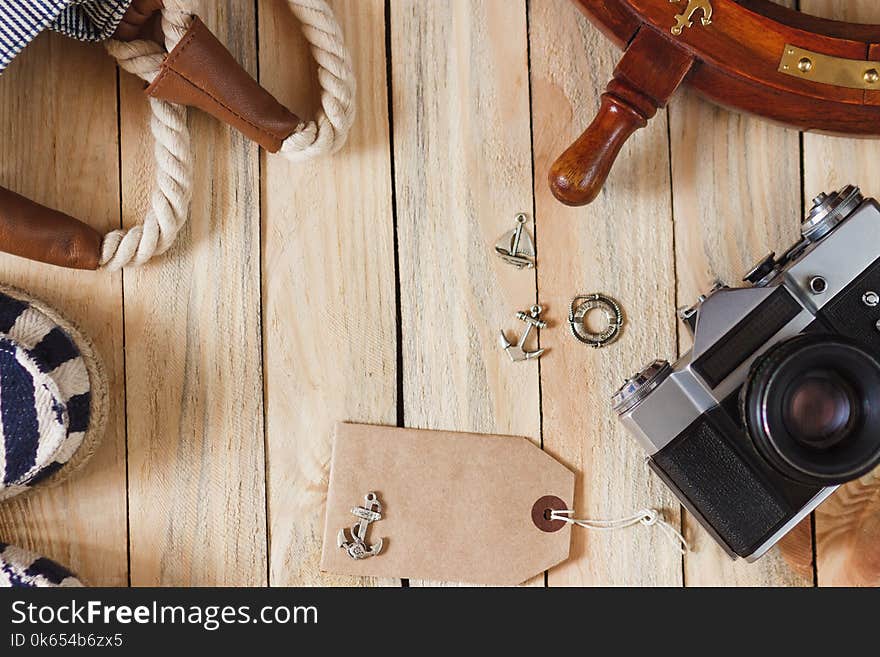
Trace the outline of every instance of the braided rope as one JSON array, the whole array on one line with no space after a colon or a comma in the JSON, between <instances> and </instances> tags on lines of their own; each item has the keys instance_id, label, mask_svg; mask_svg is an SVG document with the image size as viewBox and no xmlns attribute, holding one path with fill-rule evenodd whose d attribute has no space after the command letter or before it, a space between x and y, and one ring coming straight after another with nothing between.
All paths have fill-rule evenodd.
<instances>
[{"instance_id":1,"label":"braided rope","mask_svg":"<svg viewBox=\"0 0 880 657\"><path fill-rule=\"evenodd\" d=\"M325 0L287 0L291 10L301 24L304 36L311 46L311 53L318 65L318 79L322 90L321 101L322 108L315 121L305 123L284 141L280 152L291 161L302 161L322 154L335 152L344 144L355 117L355 99L356 84L349 54L342 37L341 29L332 11Z\"/></svg>"},{"instance_id":2,"label":"braided rope","mask_svg":"<svg viewBox=\"0 0 880 657\"><path fill-rule=\"evenodd\" d=\"M188 216L192 192L193 159L188 128L186 107L151 98L151 131L155 140L156 184L150 200L150 207L142 223L126 230L115 230L105 236L102 247L101 267L110 270L142 264L170 248ZM288 0L289 7L299 21L318 66L318 78L322 91L321 101L322 109L314 121L304 122L283 142L280 153L292 161L301 161L337 151L344 143L354 120L355 81L349 54L342 39L341 29L326 0ZM173 51L192 23L192 14L184 8L185 0L165 0L162 23L166 49L150 41L108 42L107 49L123 69L151 83L159 72L167 52Z\"/></svg>"}]
</instances>

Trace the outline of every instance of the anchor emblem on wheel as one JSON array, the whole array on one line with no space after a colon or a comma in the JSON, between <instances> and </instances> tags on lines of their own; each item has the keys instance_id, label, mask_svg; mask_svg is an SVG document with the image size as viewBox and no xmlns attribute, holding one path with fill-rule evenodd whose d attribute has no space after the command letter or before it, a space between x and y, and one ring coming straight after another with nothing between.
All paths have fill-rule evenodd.
<instances>
[{"instance_id":1,"label":"anchor emblem on wheel","mask_svg":"<svg viewBox=\"0 0 880 657\"><path fill-rule=\"evenodd\" d=\"M346 529L340 529L337 538L338 547L346 550L351 558L358 560L368 558L379 554L383 545L383 539L380 538L377 542L371 545L367 545L366 540L367 529L371 523L381 519L381 505L375 492L369 492L364 499L365 503L363 507L353 507L350 512L361 520L351 527L351 541L346 537Z\"/></svg>"},{"instance_id":2,"label":"anchor emblem on wheel","mask_svg":"<svg viewBox=\"0 0 880 657\"><path fill-rule=\"evenodd\" d=\"M675 16L676 23L671 30L672 34L679 36L682 34L685 28L689 28L693 26L693 18L697 12L702 11L702 16L700 21L703 26L707 26L712 24L713 12L713 8L711 4L711 0L689 0L686 9L682 13ZM682 0L668 0L672 3L677 3Z\"/></svg>"},{"instance_id":3,"label":"anchor emblem on wheel","mask_svg":"<svg viewBox=\"0 0 880 657\"><path fill-rule=\"evenodd\" d=\"M547 326L546 322L540 319L540 314L543 310L540 305L536 305L531 308L529 312L517 312L516 317L527 325L517 344L513 344L508 340L503 331L500 334L500 343L507 353L513 362L518 362L538 358L544 353L545 349L540 349L533 351L528 351L524 349L524 345L530 334L533 328L543 329Z\"/></svg>"}]
</instances>

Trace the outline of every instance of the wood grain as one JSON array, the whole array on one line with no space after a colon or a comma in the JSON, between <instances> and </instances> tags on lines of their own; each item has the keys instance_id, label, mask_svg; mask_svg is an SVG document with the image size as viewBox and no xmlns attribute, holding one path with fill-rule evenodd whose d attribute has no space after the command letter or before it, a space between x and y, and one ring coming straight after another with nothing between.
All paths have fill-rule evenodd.
<instances>
[{"instance_id":1,"label":"wood grain","mask_svg":"<svg viewBox=\"0 0 880 657\"><path fill-rule=\"evenodd\" d=\"M167 254L141 269L125 272L126 375L128 384L128 412L131 579L133 585L263 585L267 580L260 306L259 176L257 147L209 117L194 111L190 120L195 156L195 192L190 219ZM127 225L142 215L153 179L147 107L139 80L125 74L121 91L123 218ZM195 1L193 8L251 74L257 72L254 3Z\"/></svg>"},{"instance_id":2,"label":"wood grain","mask_svg":"<svg viewBox=\"0 0 880 657\"><path fill-rule=\"evenodd\" d=\"M521 435L539 441L538 361L512 363L499 345L499 330L518 336L525 326L513 316L535 303L535 270L516 270L496 256L492 247L501 234L513 228L516 212L530 213L533 205L528 90L527 37L525 3L501 0L434 2L407 0L390 3L395 174L400 276L404 422L409 427ZM545 312L559 329L560 307L548 307ZM538 268L545 264L539 252Z\"/></svg>"},{"instance_id":3,"label":"wood grain","mask_svg":"<svg viewBox=\"0 0 880 657\"><path fill-rule=\"evenodd\" d=\"M816 512L818 581L820 586L871 587L880 586L880 515L880 472L875 471L842 487Z\"/></svg>"},{"instance_id":4,"label":"wood grain","mask_svg":"<svg viewBox=\"0 0 880 657\"><path fill-rule=\"evenodd\" d=\"M556 326L542 335L542 345L549 348L541 367L544 448L579 473L574 508L589 518L619 518L646 506L663 508L672 524L679 524L679 505L665 487L643 467L644 451L620 426L611 410L610 397L626 377L656 357L671 357L675 352L673 229L671 219L666 115L660 112L648 127L635 135L624 148L600 197L586 209L563 208L550 194L545 177L554 158L588 124L620 53L565 0L533 0L530 4L531 67L537 230L541 256L538 270L539 298L556 320ZM678 546L662 532L640 527L610 534L574 529L571 560L548 573L549 586L592 585L681 585L682 569ZM627 323L620 341L602 350L591 350L572 338L564 321L574 295L602 291L620 300L627 314Z\"/></svg>"},{"instance_id":5,"label":"wood grain","mask_svg":"<svg viewBox=\"0 0 880 657\"><path fill-rule=\"evenodd\" d=\"M816 511L817 572L819 586L876 586L880 581L880 545L876 539L880 522L880 499L876 472L844 487ZM880 141L841 139L809 134L804 136L804 181L805 203L821 191L829 191L850 183L859 185L865 195L880 197ZM801 0L802 11L842 20L880 23L880 6L871 0Z\"/></svg>"},{"instance_id":6,"label":"wood grain","mask_svg":"<svg viewBox=\"0 0 880 657\"><path fill-rule=\"evenodd\" d=\"M114 63L99 46L79 44L59 36L45 34L29 45L0 78L0 184L42 203L77 216L102 233L119 226L119 181L117 147L116 79ZM124 586L128 579L126 517L122 296L121 277L103 272L71 271L4 255L0 255L0 281L19 287L51 304L93 340L106 368L110 387L110 420L101 446L87 467L60 487L40 490L0 505L0 540L27 547L69 566L91 585Z\"/></svg>"},{"instance_id":7,"label":"wood grain","mask_svg":"<svg viewBox=\"0 0 880 657\"><path fill-rule=\"evenodd\" d=\"M318 572L333 432L338 420L393 425L397 422L397 371L394 245L386 71L384 6L381 0L345 0L332 3L353 56L358 83L358 115L347 144L338 154L308 163L291 164L279 156L263 155L263 277L265 385L268 457L268 494L270 533L270 584L275 585L359 585L400 583L339 576ZM299 116L314 117L319 101L313 61L285 2L260 4L261 82Z\"/></svg>"}]
</instances>

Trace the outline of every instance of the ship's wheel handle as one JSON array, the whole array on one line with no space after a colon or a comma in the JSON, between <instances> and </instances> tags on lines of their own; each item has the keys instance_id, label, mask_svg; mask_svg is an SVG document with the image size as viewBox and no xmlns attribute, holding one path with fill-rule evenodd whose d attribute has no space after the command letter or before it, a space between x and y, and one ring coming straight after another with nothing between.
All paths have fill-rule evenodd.
<instances>
[{"instance_id":1,"label":"ship's wheel handle","mask_svg":"<svg viewBox=\"0 0 880 657\"><path fill-rule=\"evenodd\" d=\"M556 161L550 169L549 180L551 191L558 200L568 205L579 206L590 203L598 196L621 149L632 134L644 126L669 99L682 82L694 63L694 58L648 28L642 28L632 41L614 72L614 76L602 97L599 112L588 128Z\"/></svg>"}]
</instances>

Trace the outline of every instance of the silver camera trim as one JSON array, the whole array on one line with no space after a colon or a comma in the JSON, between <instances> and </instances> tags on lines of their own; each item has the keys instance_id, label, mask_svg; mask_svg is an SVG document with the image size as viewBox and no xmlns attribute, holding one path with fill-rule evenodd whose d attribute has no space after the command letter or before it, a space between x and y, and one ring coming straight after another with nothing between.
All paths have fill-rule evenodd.
<instances>
[{"instance_id":1,"label":"silver camera trim","mask_svg":"<svg viewBox=\"0 0 880 657\"><path fill-rule=\"evenodd\" d=\"M821 241L811 245L799 259L790 265L781 275L788 289L799 296L801 303L815 314L856 279L877 259L880 246L880 205L873 199L867 199L852 214ZM821 276L827 283L825 291L817 294L811 291L809 283L814 276ZM845 258L840 257L841 253L847 254Z\"/></svg>"}]
</instances>

